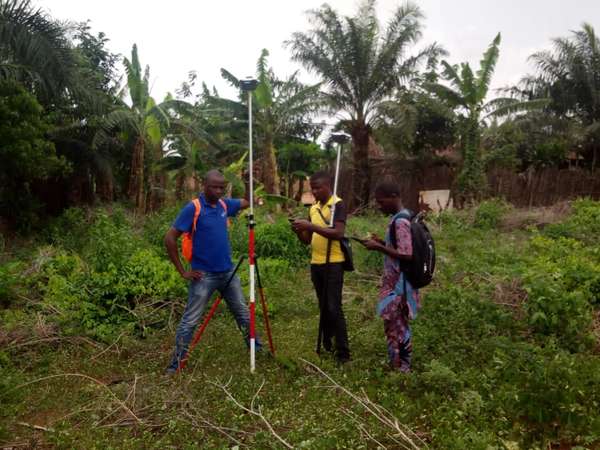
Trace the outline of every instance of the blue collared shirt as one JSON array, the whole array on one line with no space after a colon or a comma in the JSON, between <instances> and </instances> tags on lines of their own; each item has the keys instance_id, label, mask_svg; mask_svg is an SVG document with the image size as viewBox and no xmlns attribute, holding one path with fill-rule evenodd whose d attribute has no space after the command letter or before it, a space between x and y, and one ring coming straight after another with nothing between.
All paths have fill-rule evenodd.
<instances>
[{"instance_id":1,"label":"blue collared shirt","mask_svg":"<svg viewBox=\"0 0 600 450\"><path fill-rule=\"evenodd\" d=\"M232 269L231 248L228 235L227 222L227 217L233 217L239 212L242 202L238 199L223 199L227 206L227 212L219 201L214 207L206 201L204 194L200 194L201 210L196 226L193 243L193 254L191 264L192 269L208 272L226 272ZM189 202L180 212L172 227L182 232L191 232L195 210L193 203Z\"/></svg>"}]
</instances>

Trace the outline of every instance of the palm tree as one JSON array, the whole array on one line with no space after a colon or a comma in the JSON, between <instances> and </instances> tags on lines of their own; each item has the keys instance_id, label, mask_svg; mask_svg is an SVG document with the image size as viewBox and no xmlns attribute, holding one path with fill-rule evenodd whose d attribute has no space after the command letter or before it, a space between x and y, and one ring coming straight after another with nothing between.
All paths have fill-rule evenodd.
<instances>
[{"instance_id":1,"label":"palm tree","mask_svg":"<svg viewBox=\"0 0 600 450\"><path fill-rule=\"evenodd\" d=\"M365 0L354 17L342 17L327 4L318 9L307 12L313 28L307 32L296 32L286 44L292 50L292 59L301 63L308 70L318 75L326 86L325 98L330 114L342 113L353 142L353 198L347 201L353 205L368 203L370 194L370 171L368 153L369 141L379 105L385 100L389 100L404 80L413 74L417 66L423 59L444 52L435 44L411 57L407 56L408 51L420 39L423 14L415 4L408 2L397 8L385 29L380 26L375 13L375 0Z\"/></svg>"},{"instance_id":2,"label":"palm tree","mask_svg":"<svg viewBox=\"0 0 600 450\"><path fill-rule=\"evenodd\" d=\"M169 124L169 119L165 111L166 104L158 105L149 94L149 69L148 65L143 72L139 61L137 47L134 43L131 60L124 58L124 63L127 75L127 87L131 102L130 106L124 103L119 107L106 115L103 119L100 130L94 138L94 146L98 147L108 141L117 130L125 132L127 137L133 144L131 156L128 196L139 214L145 211L144 169L146 156L145 151L148 146L156 150L162 151L162 141L165 131Z\"/></svg>"},{"instance_id":3,"label":"palm tree","mask_svg":"<svg viewBox=\"0 0 600 450\"><path fill-rule=\"evenodd\" d=\"M275 144L278 141L300 136L315 129L307 118L318 109L318 103L319 85L306 86L299 82L297 72L286 79L278 79L268 64L268 51L263 49L257 63L257 74L258 85L253 94L253 113L256 126L256 135L262 160L262 179L266 193L280 195L280 183L278 171ZM240 102L228 102L228 107L234 114L234 118L246 117L246 109L243 104L246 100L245 95ZM239 88L240 84L239 79L226 70L221 68L222 76L234 86Z\"/></svg>"},{"instance_id":4,"label":"palm tree","mask_svg":"<svg viewBox=\"0 0 600 450\"><path fill-rule=\"evenodd\" d=\"M557 38L553 40L553 49L549 51L544 51L533 54L530 58L536 65L539 71L539 76L525 81L532 89L534 97L548 96L552 99L548 109L562 117L577 119L583 127L581 138L592 154L592 171L596 167L600 145L600 40L590 24L584 23L581 30L573 32L571 38Z\"/></svg>"},{"instance_id":5,"label":"palm tree","mask_svg":"<svg viewBox=\"0 0 600 450\"><path fill-rule=\"evenodd\" d=\"M443 76L449 82L450 86L438 83L425 83L425 87L445 102L456 111L459 119L459 130L463 160L463 164L458 179L458 185L459 203L474 200L486 186L485 178L480 150L481 128L481 123L489 118L502 116L525 110L538 108L546 104L546 100L528 101L522 101L509 97L499 98L486 102L490 84L499 55L499 48L501 37L500 32L494 39L481 60L479 69L475 74L468 63L463 63L459 66L451 65L446 61L441 61L444 67Z\"/></svg>"},{"instance_id":6,"label":"palm tree","mask_svg":"<svg viewBox=\"0 0 600 450\"><path fill-rule=\"evenodd\" d=\"M76 63L67 34L67 29L61 24L50 18L42 9L33 7L30 0L0 0L0 79L15 79L31 89L43 103L48 103L51 98L65 94L66 89L75 89L74 70Z\"/></svg>"}]
</instances>

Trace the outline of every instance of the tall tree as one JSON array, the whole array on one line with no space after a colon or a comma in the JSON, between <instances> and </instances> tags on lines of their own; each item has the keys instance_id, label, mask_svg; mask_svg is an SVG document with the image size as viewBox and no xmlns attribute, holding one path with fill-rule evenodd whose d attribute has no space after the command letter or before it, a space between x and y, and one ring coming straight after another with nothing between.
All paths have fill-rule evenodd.
<instances>
[{"instance_id":1,"label":"tall tree","mask_svg":"<svg viewBox=\"0 0 600 450\"><path fill-rule=\"evenodd\" d=\"M481 131L482 122L488 118L506 115L525 110L538 108L546 104L546 100L530 101L521 101L517 99L508 97L497 98L488 102L487 97L491 81L499 55L499 48L501 37L498 33L482 57L479 69L475 74L468 63L461 63L460 66L451 65L446 61L441 61L444 68L443 75L450 85L438 83L425 83L425 87L435 94L457 112L459 119L459 130L463 160L462 168L457 181L459 203L469 202L476 199L485 189L486 183L480 147Z\"/></svg>"},{"instance_id":2,"label":"tall tree","mask_svg":"<svg viewBox=\"0 0 600 450\"><path fill-rule=\"evenodd\" d=\"M438 54L443 51L435 44L413 56L407 54L421 37L423 13L415 4L408 2L397 8L385 29L378 23L375 10L375 0L365 0L353 17L341 16L327 4L308 13L312 28L306 32L296 32L286 44L291 49L293 60L300 62L309 71L316 74L326 86L325 97L329 113L342 114L353 141L353 198L347 201L353 206L369 202L371 180L368 151L373 122L376 118L378 107L382 102L390 99L404 80L411 76L420 62L432 55Z\"/></svg>"},{"instance_id":3,"label":"tall tree","mask_svg":"<svg viewBox=\"0 0 600 450\"><path fill-rule=\"evenodd\" d=\"M376 125L375 133L379 142L386 151L392 150L396 154L425 163L434 157L433 151L446 148L454 143L456 123L456 117L454 111L432 94L421 89L412 89L399 92L396 99L382 103L380 110L380 121Z\"/></svg>"},{"instance_id":4,"label":"tall tree","mask_svg":"<svg viewBox=\"0 0 600 450\"><path fill-rule=\"evenodd\" d=\"M255 128L260 157L262 161L262 179L266 193L280 195L280 183L278 171L275 144L278 140L283 140L295 137L303 137L307 133L311 133L315 128L310 122L309 116L318 108L319 85L307 86L299 82L297 72L286 79L279 79L268 65L268 51L263 49L257 63L257 74L258 85L253 94L253 113L256 126ZM246 114L246 109L242 107L242 103L247 101L245 94L241 99L241 103L229 103L229 107L237 116ZM234 86L239 88L239 79L226 70L221 68L222 76Z\"/></svg>"},{"instance_id":5,"label":"tall tree","mask_svg":"<svg viewBox=\"0 0 600 450\"><path fill-rule=\"evenodd\" d=\"M64 159L56 156L54 145L47 138L47 132L50 126L42 108L33 95L28 92L17 82L8 80L0 81L0 162L0 216L26 227L31 227L35 217L36 203L32 195L31 186L35 180L45 180L50 176L65 171L69 166Z\"/></svg>"},{"instance_id":6,"label":"tall tree","mask_svg":"<svg viewBox=\"0 0 600 450\"><path fill-rule=\"evenodd\" d=\"M531 77L524 82L530 86L534 97L547 96L551 99L549 109L560 116L566 118L573 118L581 123L583 144L591 156L591 168L595 171L600 153L600 40L590 24L584 23L581 29L573 32L570 37L552 39L553 49L536 53L530 57L537 67L539 72L538 77Z\"/></svg>"},{"instance_id":7,"label":"tall tree","mask_svg":"<svg viewBox=\"0 0 600 450\"><path fill-rule=\"evenodd\" d=\"M137 45L133 45L131 60L123 58L127 76L127 89L132 105L128 105L123 102L120 106L109 113L103 118L100 130L95 136L94 141L96 148L110 140L116 132L124 132L128 142L132 144L129 181L128 188L128 197L135 206L137 212L142 214L145 210L145 183L144 170L146 157L154 155L146 155L147 146L156 153L157 146L161 146L164 130L169 126L169 119L165 111L165 104L157 105L149 93L149 69L148 65L143 71L138 56Z\"/></svg>"}]
</instances>

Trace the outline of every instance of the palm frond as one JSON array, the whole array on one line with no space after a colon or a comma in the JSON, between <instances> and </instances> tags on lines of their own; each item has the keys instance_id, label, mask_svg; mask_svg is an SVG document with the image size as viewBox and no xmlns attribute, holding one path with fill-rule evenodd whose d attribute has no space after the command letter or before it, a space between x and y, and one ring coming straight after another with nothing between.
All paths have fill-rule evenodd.
<instances>
[{"instance_id":1,"label":"palm frond","mask_svg":"<svg viewBox=\"0 0 600 450\"><path fill-rule=\"evenodd\" d=\"M523 112L541 110L549 104L549 99L541 99L522 101L512 98L498 98L489 102L484 107L484 111L487 111L487 115L483 118L485 119L501 117Z\"/></svg>"},{"instance_id":2,"label":"palm frond","mask_svg":"<svg viewBox=\"0 0 600 450\"><path fill-rule=\"evenodd\" d=\"M0 76L8 76L32 83L39 98L45 101L58 97L67 95L67 89L73 85L76 63L67 34L69 25L60 23L52 19L41 9L33 7L30 0L1 0L0 5L0 60L4 70L0 71Z\"/></svg>"},{"instance_id":3,"label":"palm frond","mask_svg":"<svg viewBox=\"0 0 600 450\"><path fill-rule=\"evenodd\" d=\"M483 101L487 95L493 73L499 57L499 47L501 39L501 34L498 33L484 54L482 59L480 62L480 67L477 73L476 86L478 101Z\"/></svg>"},{"instance_id":4,"label":"palm frond","mask_svg":"<svg viewBox=\"0 0 600 450\"><path fill-rule=\"evenodd\" d=\"M272 104L272 89L269 72L268 61L269 52L265 49L263 49L257 63L257 71L258 85L254 93L254 95L259 106L263 108L269 108Z\"/></svg>"},{"instance_id":5,"label":"palm frond","mask_svg":"<svg viewBox=\"0 0 600 450\"><path fill-rule=\"evenodd\" d=\"M226 80L232 86L238 89L240 88L240 80L224 68L221 68L221 74L222 78Z\"/></svg>"},{"instance_id":6,"label":"palm frond","mask_svg":"<svg viewBox=\"0 0 600 450\"><path fill-rule=\"evenodd\" d=\"M458 92L445 85L437 83L431 83L427 82L423 84L424 88L435 95L441 100L447 103L450 107L454 108L460 106L466 107L467 105L464 97Z\"/></svg>"}]
</instances>

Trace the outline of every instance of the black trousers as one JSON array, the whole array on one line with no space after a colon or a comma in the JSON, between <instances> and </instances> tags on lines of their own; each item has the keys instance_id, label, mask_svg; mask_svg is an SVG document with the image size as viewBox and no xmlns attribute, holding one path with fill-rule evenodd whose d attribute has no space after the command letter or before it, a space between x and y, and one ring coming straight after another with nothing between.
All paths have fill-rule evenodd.
<instances>
[{"instance_id":1,"label":"black trousers","mask_svg":"<svg viewBox=\"0 0 600 450\"><path fill-rule=\"evenodd\" d=\"M323 322L323 342L326 350L331 350L332 338L335 338L335 350L337 359L348 359L350 355L346 323L342 307L342 295L344 272L342 267L342 263L330 263L329 265L323 264L311 264L311 277L318 299Z\"/></svg>"}]
</instances>

